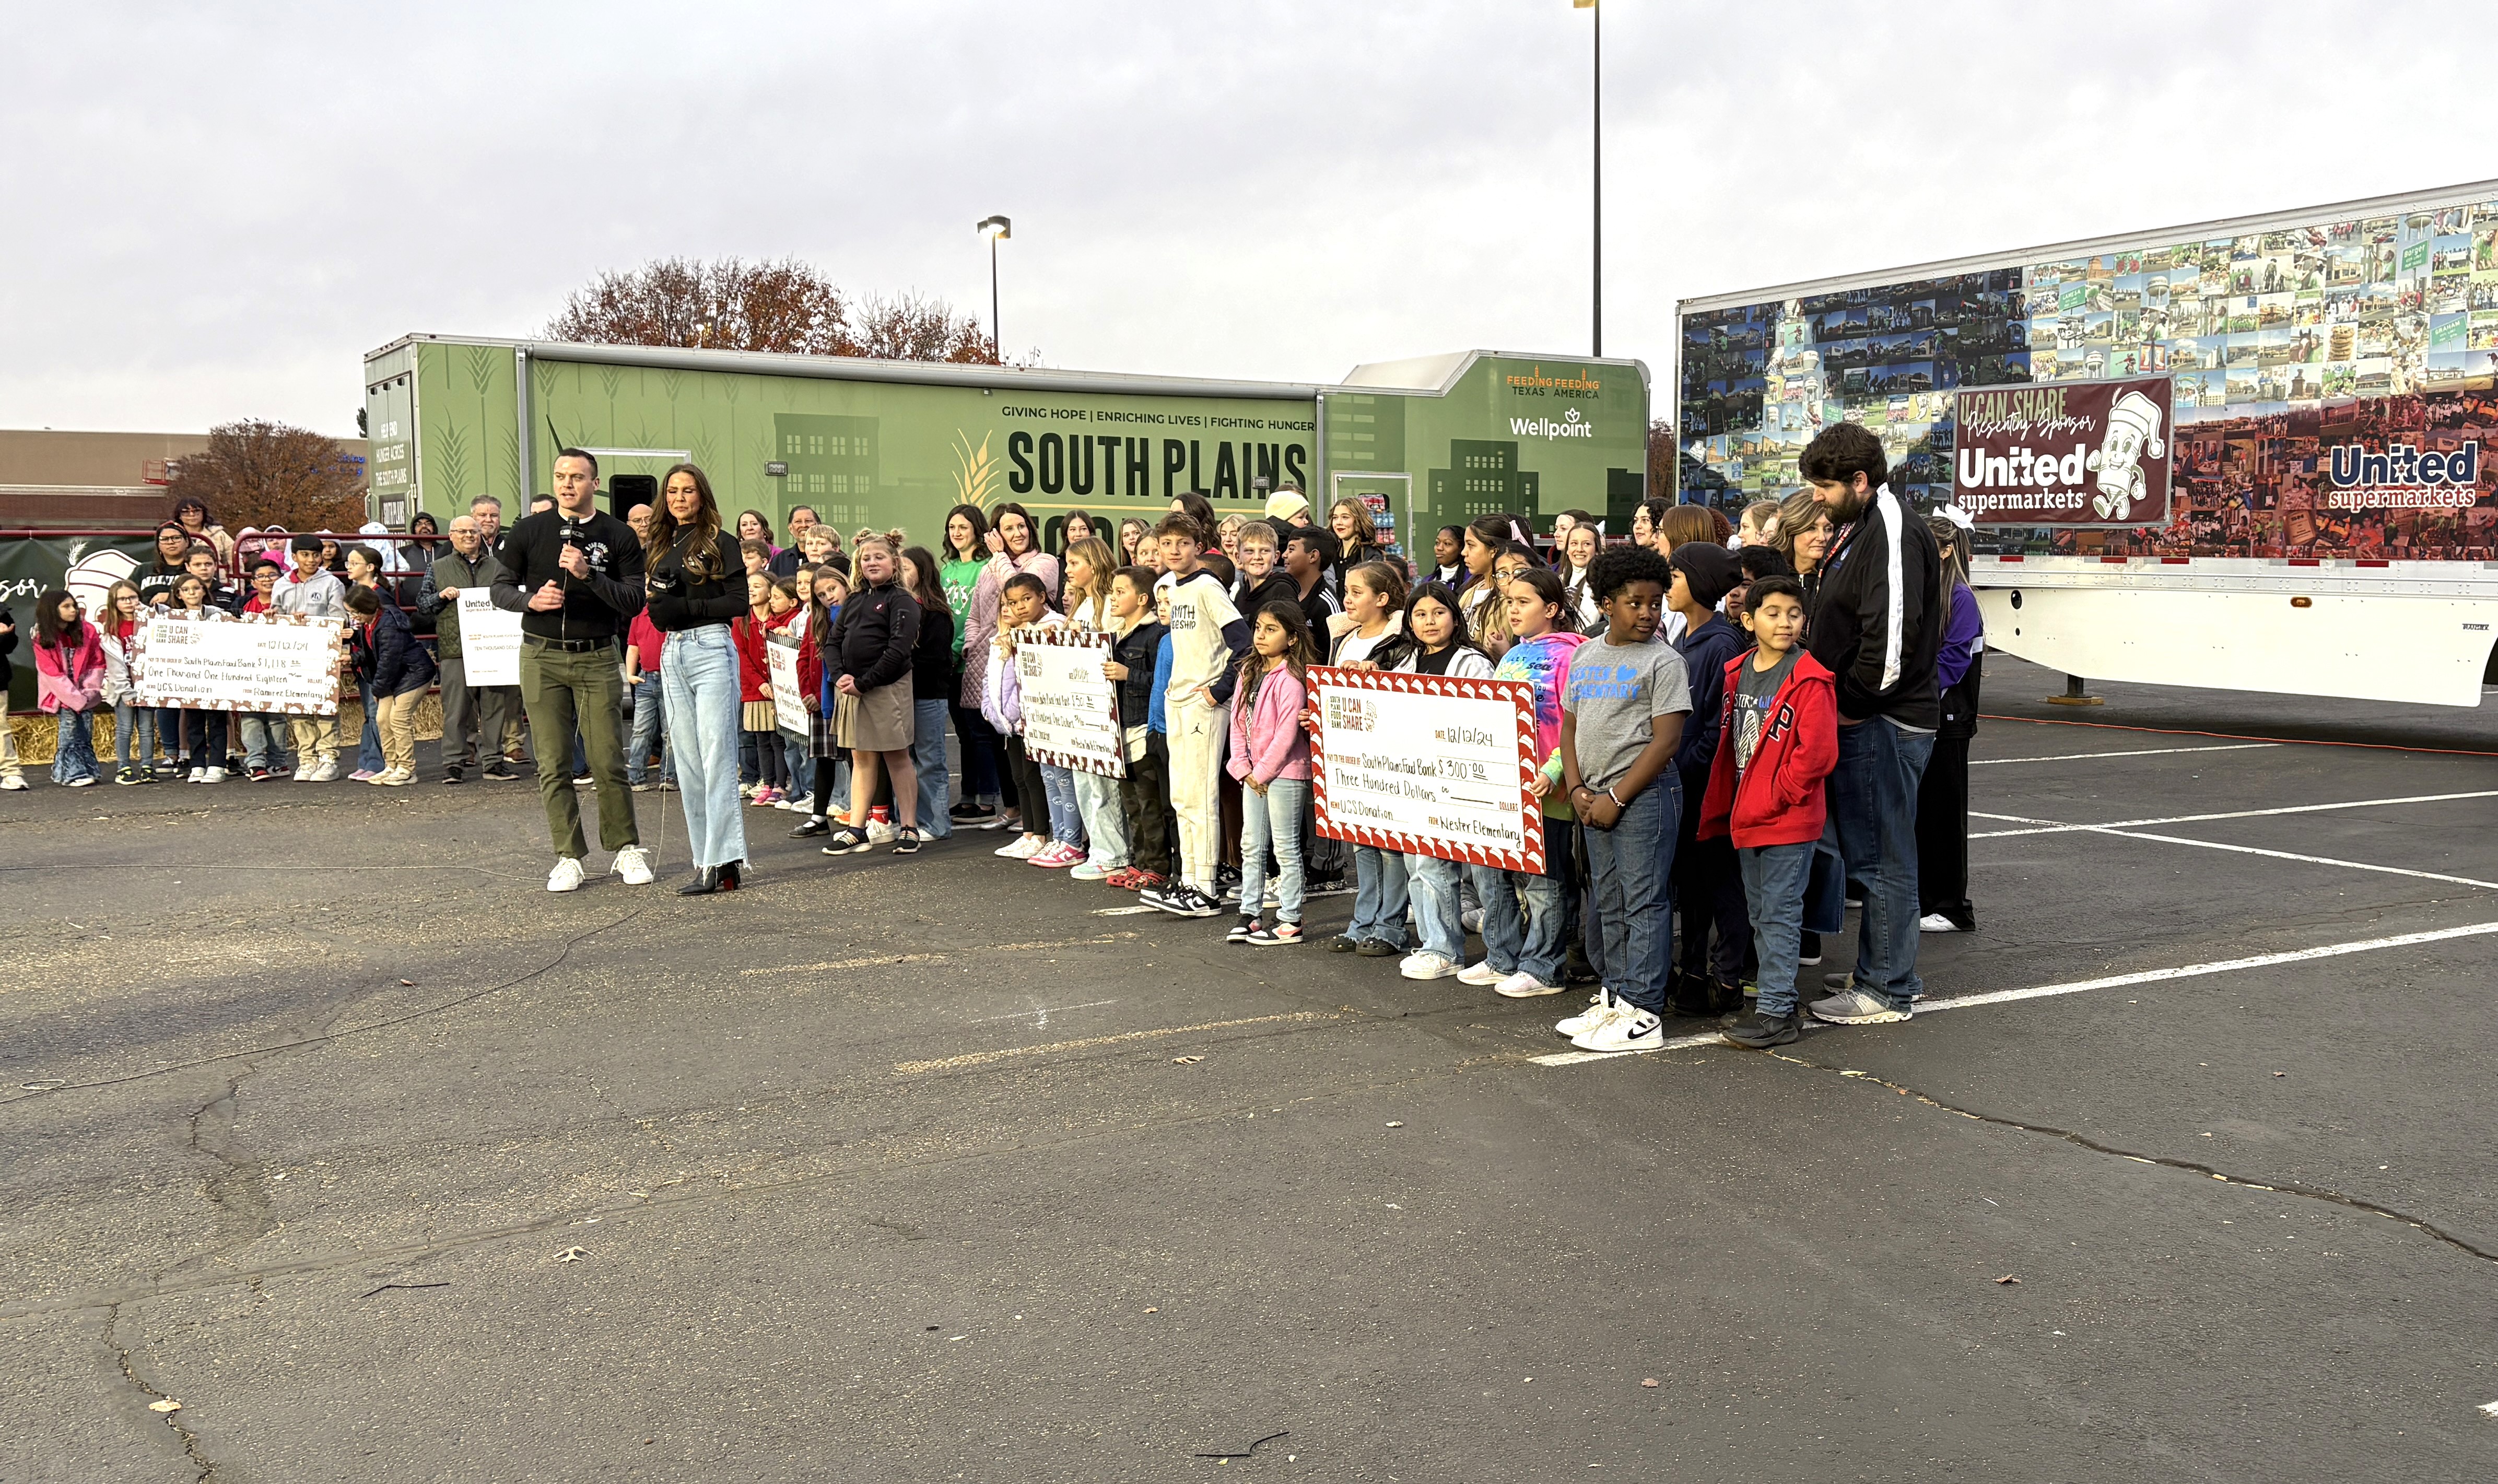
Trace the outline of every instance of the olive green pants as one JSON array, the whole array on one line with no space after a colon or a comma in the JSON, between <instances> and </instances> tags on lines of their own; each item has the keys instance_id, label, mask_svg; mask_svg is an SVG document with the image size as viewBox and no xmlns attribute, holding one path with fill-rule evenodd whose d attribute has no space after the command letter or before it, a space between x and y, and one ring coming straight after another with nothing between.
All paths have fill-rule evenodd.
<instances>
[{"instance_id":1,"label":"olive green pants","mask_svg":"<svg viewBox=\"0 0 2498 1484\"><path fill-rule=\"evenodd\" d=\"M571 742L578 727L595 787L602 847L613 852L639 841L624 766L621 717L623 687L619 656L613 645L582 652L566 652L525 637L520 657L521 689L541 793L553 841L560 855L581 860L588 854L571 770Z\"/></svg>"}]
</instances>

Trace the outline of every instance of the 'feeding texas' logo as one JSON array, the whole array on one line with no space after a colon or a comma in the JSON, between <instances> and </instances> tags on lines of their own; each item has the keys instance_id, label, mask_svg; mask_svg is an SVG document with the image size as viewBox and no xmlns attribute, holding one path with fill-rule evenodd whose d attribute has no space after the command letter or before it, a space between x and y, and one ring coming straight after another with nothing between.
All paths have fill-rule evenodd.
<instances>
[{"instance_id":1,"label":"'feeding texas' logo","mask_svg":"<svg viewBox=\"0 0 2498 1484\"><path fill-rule=\"evenodd\" d=\"M2373 453L2357 443L2332 447L2329 461L2330 485L2323 501L2331 509L2461 509L2473 506L2480 495L2477 483L2478 442L2468 441L2451 453L2422 452L2411 445L2392 442L2384 453Z\"/></svg>"}]
</instances>

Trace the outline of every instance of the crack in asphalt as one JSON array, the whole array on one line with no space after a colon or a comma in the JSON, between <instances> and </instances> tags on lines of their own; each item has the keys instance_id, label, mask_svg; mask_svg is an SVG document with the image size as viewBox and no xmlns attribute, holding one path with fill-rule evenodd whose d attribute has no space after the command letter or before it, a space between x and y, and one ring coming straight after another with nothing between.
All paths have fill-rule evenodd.
<instances>
[{"instance_id":1,"label":"crack in asphalt","mask_svg":"<svg viewBox=\"0 0 2498 1484\"><path fill-rule=\"evenodd\" d=\"M2246 1188L2285 1194L2370 1213L2401 1223L2480 1260L2498 1264L2498 1255L2416 1216L2336 1190L2279 1180L2259 1181L2195 1161L2121 1148L2066 1128L1974 1110L1946 1102L1922 1091L1861 1070L1841 1068L1772 1049L1767 1054L1781 1061L1893 1089L1933 1108L1982 1123L2058 1138L2094 1152L2137 1163L2191 1172Z\"/></svg>"},{"instance_id":2,"label":"crack in asphalt","mask_svg":"<svg viewBox=\"0 0 2498 1484\"><path fill-rule=\"evenodd\" d=\"M119 1342L117 1332L121 1303L116 1301L106 1309L105 1342L114 1355L121 1373L130 1385L153 1401L176 1401L172 1398L137 1373L130 1349ZM185 1454L197 1470L196 1484L211 1484L218 1476L218 1465L206 1455L195 1433L185 1425L177 1403L176 1408L160 1414L180 1439Z\"/></svg>"}]
</instances>

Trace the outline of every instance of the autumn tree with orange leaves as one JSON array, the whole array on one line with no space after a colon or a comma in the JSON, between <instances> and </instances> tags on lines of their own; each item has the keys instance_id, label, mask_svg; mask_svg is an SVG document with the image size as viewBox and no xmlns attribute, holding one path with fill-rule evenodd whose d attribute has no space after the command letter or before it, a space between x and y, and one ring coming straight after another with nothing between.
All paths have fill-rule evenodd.
<instances>
[{"instance_id":1,"label":"autumn tree with orange leaves","mask_svg":"<svg viewBox=\"0 0 2498 1484\"><path fill-rule=\"evenodd\" d=\"M852 298L819 270L794 259L753 263L735 258L703 261L670 257L626 272L606 272L571 296L545 331L549 337L572 342L706 348L961 363L998 363L997 345L972 316L957 314L942 300L919 296Z\"/></svg>"},{"instance_id":2,"label":"autumn tree with orange leaves","mask_svg":"<svg viewBox=\"0 0 2498 1484\"><path fill-rule=\"evenodd\" d=\"M236 532L248 525L300 531L351 530L364 520L364 471L335 440L307 429L255 418L211 427L206 450L180 458L167 485L173 503L195 497L208 507L212 521Z\"/></svg>"}]
</instances>

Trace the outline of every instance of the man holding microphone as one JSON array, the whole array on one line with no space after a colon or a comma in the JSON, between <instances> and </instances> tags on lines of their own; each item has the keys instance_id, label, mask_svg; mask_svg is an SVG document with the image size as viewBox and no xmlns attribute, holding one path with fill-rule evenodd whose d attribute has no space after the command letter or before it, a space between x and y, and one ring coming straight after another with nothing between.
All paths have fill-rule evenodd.
<instances>
[{"instance_id":1,"label":"man holding microphone","mask_svg":"<svg viewBox=\"0 0 2498 1484\"><path fill-rule=\"evenodd\" d=\"M500 553L504 567L493 578L496 608L522 612L521 691L535 754L539 786L559 858L547 883L550 892L570 892L582 884L587 847L567 754L577 727L584 741L596 794L602 846L615 852L611 869L630 885L653 881L651 857L640 845L624 769L621 721L622 682L617 645L628 621L643 606L645 553L628 525L595 507L597 460L580 449L560 450L553 465L554 509L528 516L513 526Z\"/></svg>"}]
</instances>

